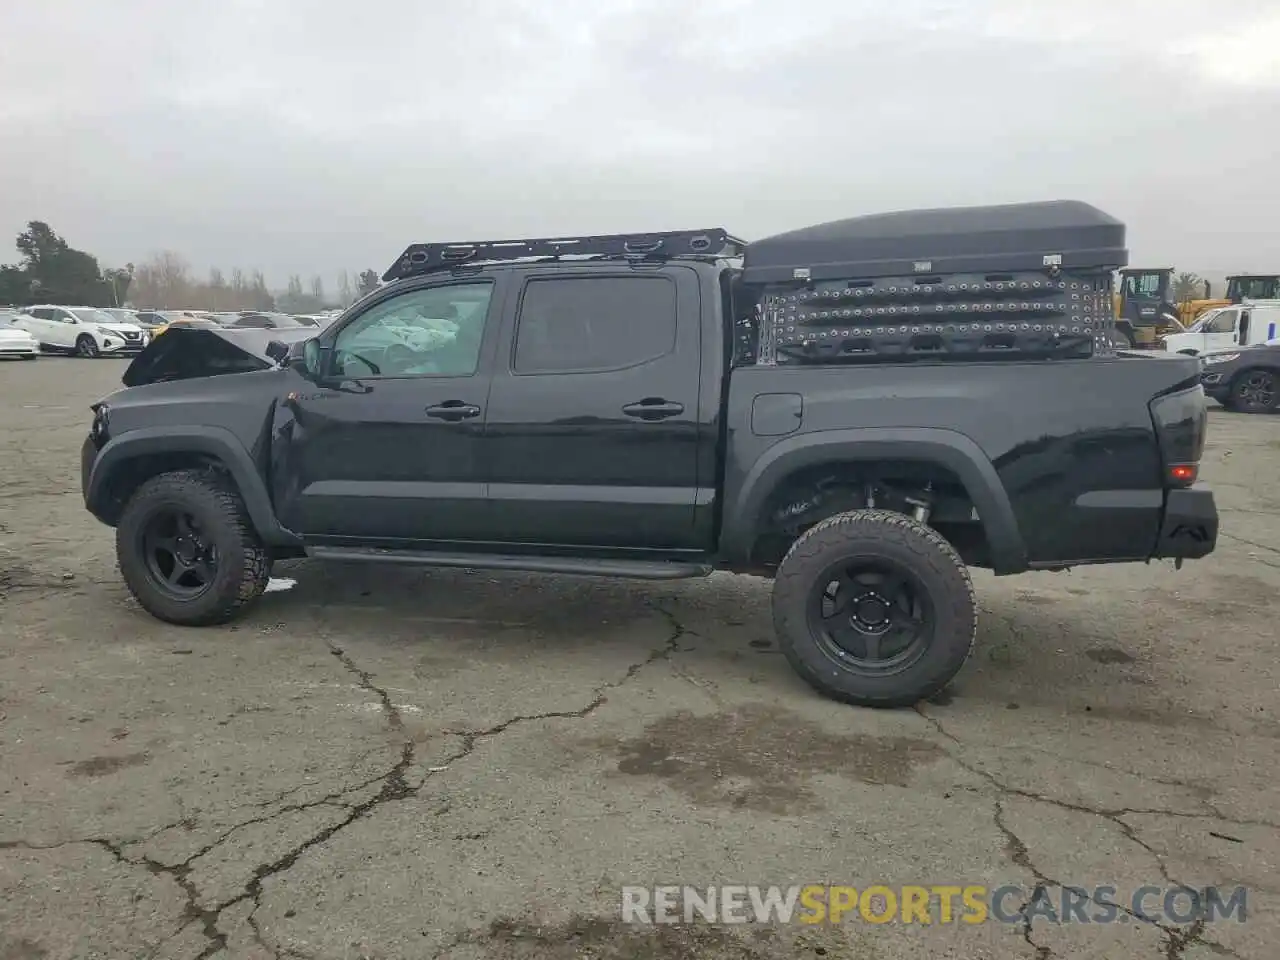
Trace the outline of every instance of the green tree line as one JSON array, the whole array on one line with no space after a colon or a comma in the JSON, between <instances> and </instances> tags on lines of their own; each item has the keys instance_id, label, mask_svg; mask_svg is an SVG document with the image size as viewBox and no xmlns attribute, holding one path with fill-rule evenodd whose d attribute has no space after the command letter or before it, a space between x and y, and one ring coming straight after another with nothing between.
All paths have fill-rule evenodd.
<instances>
[{"instance_id":1,"label":"green tree line","mask_svg":"<svg viewBox=\"0 0 1280 960\"><path fill-rule=\"evenodd\" d=\"M30 221L14 242L20 256L19 263L0 266L0 304L23 305L42 302L104 307L131 306L143 309L190 309L211 311L266 310L305 313L345 306L377 289L381 282L375 270L341 273L335 293L327 294L321 277L313 276L305 287L299 276L290 277L286 290L277 294L271 291L261 270L211 268L206 278L196 277L187 261L178 253L165 250L140 263L129 263L121 268L102 268L95 256L72 247L44 221Z\"/></svg>"}]
</instances>

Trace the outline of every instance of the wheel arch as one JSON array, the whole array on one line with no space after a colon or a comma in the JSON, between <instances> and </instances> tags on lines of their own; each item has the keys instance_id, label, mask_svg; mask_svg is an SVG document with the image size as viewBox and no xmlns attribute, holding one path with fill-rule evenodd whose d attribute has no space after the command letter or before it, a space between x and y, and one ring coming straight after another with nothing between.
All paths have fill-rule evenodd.
<instances>
[{"instance_id":1,"label":"wheel arch","mask_svg":"<svg viewBox=\"0 0 1280 960\"><path fill-rule=\"evenodd\" d=\"M974 506L988 544L992 569L999 574L1020 573L1028 568L1025 548L1009 498L992 462L971 438L956 431L937 428L857 428L819 432L791 437L773 446L748 470L726 510L722 542L724 552L732 563L750 566L763 512L773 496L798 476L823 465L862 464L890 461L934 465L956 476Z\"/></svg>"},{"instance_id":2,"label":"wheel arch","mask_svg":"<svg viewBox=\"0 0 1280 960\"><path fill-rule=\"evenodd\" d=\"M276 517L266 482L257 469L248 451L230 431L218 427L203 425L180 428L144 428L126 433L110 440L97 455L85 480L84 493L86 507L104 523L115 526L130 495L143 482L162 473L202 466L220 470L228 476L242 500L256 533L264 543L274 546L296 546L300 541L296 535L282 527Z\"/></svg>"}]
</instances>

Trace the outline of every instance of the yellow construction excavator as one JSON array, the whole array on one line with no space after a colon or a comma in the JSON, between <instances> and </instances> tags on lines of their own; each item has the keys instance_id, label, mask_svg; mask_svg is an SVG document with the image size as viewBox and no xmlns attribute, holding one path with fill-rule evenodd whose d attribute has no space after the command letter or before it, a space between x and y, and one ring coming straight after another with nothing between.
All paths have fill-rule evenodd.
<instances>
[{"instance_id":1,"label":"yellow construction excavator","mask_svg":"<svg viewBox=\"0 0 1280 960\"><path fill-rule=\"evenodd\" d=\"M1118 290L1114 295L1116 333L1132 349L1156 349L1162 337L1189 327L1207 310L1248 300L1265 299L1280 299L1280 275L1244 274L1228 276L1226 298L1211 298L1210 283L1204 281L1204 297L1176 302L1173 293L1173 270L1169 268L1127 268L1120 271Z\"/></svg>"}]
</instances>

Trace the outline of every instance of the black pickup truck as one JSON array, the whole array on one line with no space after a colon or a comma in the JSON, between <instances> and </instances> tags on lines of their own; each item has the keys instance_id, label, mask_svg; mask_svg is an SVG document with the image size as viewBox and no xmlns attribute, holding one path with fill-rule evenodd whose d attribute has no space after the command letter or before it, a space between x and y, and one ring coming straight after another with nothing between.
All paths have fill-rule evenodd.
<instances>
[{"instance_id":1,"label":"black pickup truck","mask_svg":"<svg viewBox=\"0 0 1280 960\"><path fill-rule=\"evenodd\" d=\"M175 330L156 340L126 371L125 389L97 402L81 459L86 507L115 530L121 575L144 608L169 623L222 624L263 592L274 560L299 557L654 579L693 577L721 570L773 578L774 627L790 663L813 687L834 698L875 707L908 704L942 689L963 665L976 635L976 604L967 565L1009 574L1097 563L1200 558L1214 550L1218 522L1212 492L1195 487L1207 422L1198 359L1117 354L1112 347L1110 271L1124 262L1123 225L1084 203L1059 202L886 214L834 222L747 244L719 230L463 244L413 244L385 275L386 284L321 332Z\"/></svg>"}]
</instances>

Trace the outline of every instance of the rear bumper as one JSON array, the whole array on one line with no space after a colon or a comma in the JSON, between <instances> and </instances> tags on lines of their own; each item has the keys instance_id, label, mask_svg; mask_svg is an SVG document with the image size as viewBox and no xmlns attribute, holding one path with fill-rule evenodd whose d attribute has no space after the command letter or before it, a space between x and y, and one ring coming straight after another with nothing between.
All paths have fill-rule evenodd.
<instances>
[{"instance_id":1,"label":"rear bumper","mask_svg":"<svg viewBox=\"0 0 1280 960\"><path fill-rule=\"evenodd\" d=\"M1153 558L1196 559L1206 556L1215 549L1219 526L1218 514L1212 491L1203 489L1170 490L1166 495L1165 508Z\"/></svg>"}]
</instances>

